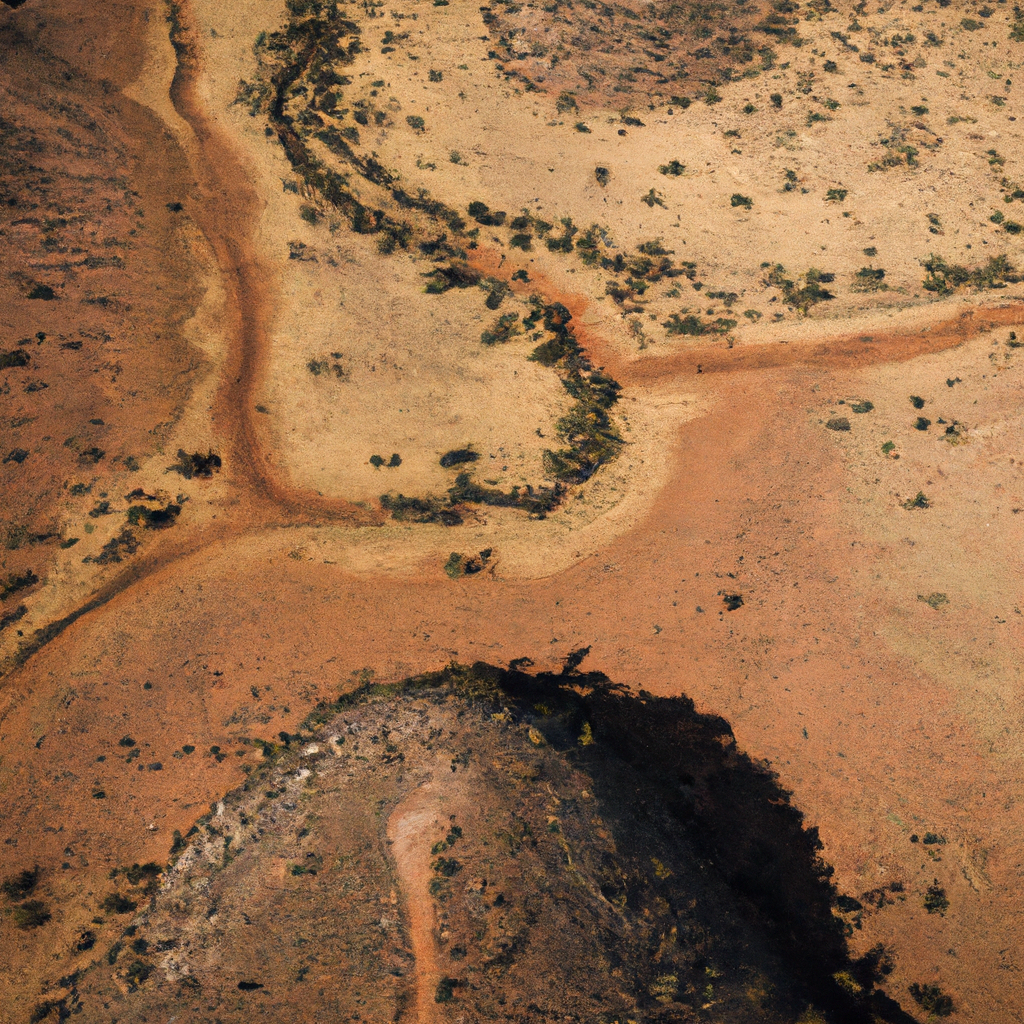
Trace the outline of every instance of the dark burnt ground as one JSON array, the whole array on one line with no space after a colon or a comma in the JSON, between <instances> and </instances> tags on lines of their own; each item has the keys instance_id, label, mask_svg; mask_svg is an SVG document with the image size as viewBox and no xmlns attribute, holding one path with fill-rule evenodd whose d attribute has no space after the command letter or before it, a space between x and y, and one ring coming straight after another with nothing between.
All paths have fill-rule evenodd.
<instances>
[{"instance_id":1,"label":"dark burnt ground","mask_svg":"<svg viewBox=\"0 0 1024 1024\"><path fill-rule=\"evenodd\" d=\"M816 18L836 7L825 0L798 3L785 0L690 0L650 3L605 3L598 0L556 0L539 6L507 0L480 9L493 43L491 56L508 75L521 80L528 87L563 94L558 109L569 117L576 104L629 108L650 104L676 103L685 106L726 82L745 77L754 77L787 60L786 50L801 44L800 19Z\"/></svg>"},{"instance_id":2,"label":"dark burnt ground","mask_svg":"<svg viewBox=\"0 0 1024 1024\"><path fill-rule=\"evenodd\" d=\"M438 963L444 972L437 986L438 1019L480 1020L697 1021L752 1022L910 1020L877 986L892 964L881 947L854 961L849 954L843 909L852 903L836 893L815 830L809 830L770 770L738 751L726 721L697 713L690 699L630 695L598 673L527 674L523 661L510 671L487 665L458 666L389 687L369 686L318 708L297 734L250 740L264 748L263 762L184 836L175 835L169 866L126 866L95 899L103 918L123 922L116 943L111 930L63 981L67 994L54 1012L78 1011L82 1020L143 1020L174 1012L195 1020L309 1020L311 1000L337 1020L411 1018L417 967L408 936L407 907L413 899L432 900ZM417 840L426 870L426 892L402 892L387 836L391 813L426 783L436 805Z\"/></svg>"}]
</instances>

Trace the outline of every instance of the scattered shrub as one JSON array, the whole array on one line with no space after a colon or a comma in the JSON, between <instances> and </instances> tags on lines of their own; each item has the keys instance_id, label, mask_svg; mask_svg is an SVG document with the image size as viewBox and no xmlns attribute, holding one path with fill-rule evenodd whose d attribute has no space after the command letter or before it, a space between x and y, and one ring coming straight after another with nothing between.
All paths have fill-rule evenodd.
<instances>
[{"instance_id":1,"label":"scattered shrub","mask_svg":"<svg viewBox=\"0 0 1024 1024\"><path fill-rule=\"evenodd\" d=\"M104 899L101 904L102 909L109 913L125 914L130 913L137 909L137 902L119 893L110 893Z\"/></svg>"},{"instance_id":2,"label":"scattered shrub","mask_svg":"<svg viewBox=\"0 0 1024 1024\"><path fill-rule=\"evenodd\" d=\"M863 267L854 274L853 291L865 292L884 290L888 287L884 284L885 270L878 268Z\"/></svg>"},{"instance_id":3,"label":"scattered shrub","mask_svg":"<svg viewBox=\"0 0 1024 1024\"><path fill-rule=\"evenodd\" d=\"M845 417L835 417L828 420L825 425L830 430L842 432L850 432L851 426L849 419Z\"/></svg>"},{"instance_id":4,"label":"scattered shrub","mask_svg":"<svg viewBox=\"0 0 1024 1024\"><path fill-rule=\"evenodd\" d=\"M907 500L903 504L903 508L908 510L921 509L926 509L930 507L930 501L920 490L915 497Z\"/></svg>"},{"instance_id":5,"label":"scattered shrub","mask_svg":"<svg viewBox=\"0 0 1024 1024\"><path fill-rule=\"evenodd\" d=\"M439 464L445 468L450 468L457 465L469 463L477 461L480 457L479 453L468 447L466 448L454 449L447 452L440 457Z\"/></svg>"},{"instance_id":6,"label":"scattered shrub","mask_svg":"<svg viewBox=\"0 0 1024 1024\"><path fill-rule=\"evenodd\" d=\"M830 300L836 296L820 286L824 283L830 283L835 275L823 273L815 268L809 268L804 275L804 285L800 288L791 280L785 277L785 269L781 264L769 265L770 269L765 279L765 284L779 288L783 294L783 298L786 303L799 309L805 315L810 307L818 302Z\"/></svg>"},{"instance_id":7,"label":"scattered shrub","mask_svg":"<svg viewBox=\"0 0 1024 1024\"><path fill-rule=\"evenodd\" d=\"M518 325L519 313L507 313L499 317L492 326L481 333L481 342L486 345L504 344L521 333Z\"/></svg>"},{"instance_id":8,"label":"scattered shrub","mask_svg":"<svg viewBox=\"0 0 1024 1024\"><path fill-rule=\"evenodd\" d=\"M925 1011L938 1017L946 1017L951 1015L955 1008L953 998L946 994L937 986L925 984L912 983L908 990L913 998Z\"/></svg>"},{"instance_id":9,"label":"scattered shrub","mask_svg":"<svg viewBox=\"0 0 1024 1024\"><path fill-rule=\"evenodd\" d=\"M753 203L752 199L739 193L734 193L731 197L731 205L733 208L742 207L748 210L752 209Z\"/></svg>"},{"instance_id":10,"label":"scattered shrub","mask_svg":"<svg viewBox=\"0 0 1024 1024\"><path fill-rule=\"evenodd\" d=\"M435 1002L439 1003L443 1003L452 1001L454 997L454 990L458 983L456 979L445 976L440 979L437 985L435 993Z\"/></svg>"},{"instance_id":11,"label":"scattered shrub","mask_svg":"<svg viewBox=\"0 0 1024 1024\"><path fill-rule=\"evenodd\" d=\"M415 130L421 132L425 130L425 121L423 117L418 115L410 115L406 117L406 123Z\"/></svg>"},{"instance_id":12,"label":"scattered shrub","mask_svg":"<svg viewBox=\"0 0 1024 1024\"><path fill-rule=\"evenodd\" d=\"M16 927L22 930L29 930L43 926L51 919L51 915L46 905L41 900L29 900L13 908L12 918Z\"/></svg>"},{"instance_id":13,"label":"scattered shrub","mask_svg":"<svg viewBox=\"0 0 1024 1024\"><path fill-rule=\"evenodd\" d=\"M924 897L923 904L929 914L936 913L943 917L949 906L949 901L943 888L936 878L933 883L927 889Z\"/></svg>"},{"instance_id":14,"label":"scattered shrub","mask_svg":"<svg viewBox=\"0 0 1024 1024\"><path fill-rule=\"evenodd\" d=\"M30 361L30 355L22 349L16 349L5 353L0 353L0 369L15 367L23 367L29 365Z\"/></svg>"},{"instance_id":15,"label":"scattered shrub","mask_svg":"<svg viewBox=\"0 0 1024 1024\"><path fill-rule=\"evenodd\" d=\"M173 526L182 509L182 505L171 503L161 509L150 509L141 505L131 506L127 512L127 521L133 525L141 525L147 529L163 529Z\"/></svg>"},{"instance_id":16,"label":"scattered shrub","mask_svg":"<svg viewBox=\"0 0 1024 1024\"><path fill-rule=\"evenodd\" d=\"M177 472L186 479L201 478L212 478L213 474L221 468L222 462L220 456L209 450L205 456L200 452L187 453L184 449L179 449L177 453L178 462L168 467L165 472Z\"/></svg>"},{"instance_id":17,"label":"scattered shrub","mask_svg":"<svg viewBox=\"0 0 1024 1024\"><path fill-rule=\"evenodd\" d=\"M506 213L503 211L490 211L486 204L479 201L472 201L468 207L468 212L471 217L483 226L501 226L506 221Z\"/></svg>"},{"instance_id":18,"label":"scattered shrub","mask_svg":"<svg viewBox=\"0 0 1024 1024\"><path fill-rule=\"evenodd\" d=\"M15 900L25 899L35 888L39 878L39 869L37 865L30 869L25 869L0 883L0 893L9 898Z\"/></svg>"}]
</instances>

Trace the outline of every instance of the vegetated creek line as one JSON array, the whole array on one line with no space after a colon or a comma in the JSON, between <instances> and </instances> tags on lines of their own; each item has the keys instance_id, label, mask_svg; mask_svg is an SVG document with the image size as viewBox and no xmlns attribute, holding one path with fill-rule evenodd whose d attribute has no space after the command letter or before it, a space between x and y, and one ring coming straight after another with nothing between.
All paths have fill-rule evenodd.
<instances>
[{"instance_id":1,"label":"vegetated creek line","mask_svg":"<svg viewBox=\"0 0 1024 1024\"><path fill-rule=\"evenodd\" d=\"M81 617L99 609L149 576L209 545L269 526L334 523L358 526L382 524L382 513L284 484L275 478L253 422L253 393L268 354L266 323L274 283L251 252L251 238L261 202L230 142L211 124L195 91L201 68L190 0L177 4L180 37L175 40L176 67L170 90L171 103L195 134L197 145L190 148L205 189L196 204L196 222L214 251L227 298L230 337L233 343L217 403L232 429L230 470L242 479L247 507L244 516L204 529L202 538L170 544L164 539L159 549L132 564L65 616L37 630L8 663L0 665L2 679ZM885 362L897 362L959 346L974 334L996 325L1019 326L1024 320L1021 303L992 307L980 306L909 332L873 332L871 343L864 343L865 331L820 342L797 342L787 345L742 345L729 350L724 342L695 345L663 355L650 353L639 359L625 359L603 337L582 323L587 297L563 292L536 270L534 284L552 301L561 301L573 314L577 341L625 386L649 387L694 372L729 373L811 363L827 368L854 368ZM478 250L473 266L497 274L497 254ZM511 281L515 291L527 290Z\"/></svg>"},{"instance_id":2,"label":"vegetated creek line","mask_svg":"<svg viewBox=\"0 0 1024 1024\"><path fill-rule=\"evenodd\" d=\"M289 525L304 523L343 522L355 526L380 525L382 514L339 498L324 497L313 491L289 486L273 473L270 460L255 429L253 399L255 387L262 377L268 355L267 325L275 282L254 254L253 234L262 204L242 162L223 129L214 126L196 89L203 74L199 38L190 0L182 0L176 7L177 23L170 28L177 61L169 95L174 108L193 131L197 144L192 150L202 188L197 204L196 221L215 254L227 300L227 330L231 347L217 404L231 432L231 469L242 477L250 505L247 529L254 525L253 514L261 526L286 519Z\"/></svg>"}]
</instances>

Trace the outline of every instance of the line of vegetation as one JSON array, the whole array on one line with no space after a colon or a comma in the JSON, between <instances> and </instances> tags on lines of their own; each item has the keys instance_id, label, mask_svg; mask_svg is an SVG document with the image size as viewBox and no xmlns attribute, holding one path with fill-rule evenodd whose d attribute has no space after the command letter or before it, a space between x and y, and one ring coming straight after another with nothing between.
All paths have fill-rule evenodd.
<instances>
[{"instance_id":1,"label":"line of vegetation","mask_svg":"<svg viewBox=\"0 0 1024 1024\"><path fill-rule=\"evenodd\" d=\"M966 286L978 289L997 289L1024 280L1024 275L1017 271L1006 255L991 256L986 263L974 268L948 263L941 257L932 254L922 262L926 275L923 286L926 290L942 295L952 294L956 289Z\"/></svg>"}]
</instances>

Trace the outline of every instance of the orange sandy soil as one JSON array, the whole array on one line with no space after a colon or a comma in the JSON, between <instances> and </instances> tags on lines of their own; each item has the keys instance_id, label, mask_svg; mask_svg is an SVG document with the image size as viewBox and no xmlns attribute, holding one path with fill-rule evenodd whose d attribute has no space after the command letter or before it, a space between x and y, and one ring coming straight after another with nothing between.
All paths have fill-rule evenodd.
<instances>
[{"instance_id":1,"label":"orange sandy soil","mask_svg":"<svg viewBox=\"0 0 1024 1024\"><path fill-rule=\"evenodd\" d=\"M233 754L236 739L292 729L314 703L350 688L365 669L388 681L457 660L504 662L527 655L546 668L580 646L593 646L588 665L633 688L692 695L699 709L727 717L743 750L770 761L822 837L841 891L858 895L894 881L904 882L906 901L866 914L854 945L893 944L898 964L885 987L910 1010L909 983L939 984L957 1000L957 1021L1022 1021L1021 834L1021 557L1024 535L1020 373L999 349L1010 325L1024 321L1018 307L978 313L964 322L948 307L952 327L902 338L772 348L770 359L715 345L695 355L610 367L625 385L639 388L681 374L712 410L682 427L671 457L670 481L635 527L597 553L547 579L509 581L485 574L451 582L434 559L406 573L375 576L287 553L299 543L317 544L317 516L335 510L263 487L254 467L232 478L234 508L277 511L237 515L203 540L158 549L134 581L78 620L0 683L0 875L39 863L53 922L26 933L0 918L0 1020L21 1021L58 979L106 951L118 925L98 925L95 950L74 955L75 938L95 915L113 866L166 858L172 837L243 777L240 768L259 754L247 745L221 763L202 753L214 744ZM913 431L909 393L921 394L938 415L971 423L968 443L952 446L931 432ZM865 397L876 405L846 433L826 431L822 422L846 409L837 402ZM945 917L924 912L921 896L934 878L951 902ZM245 426L220 420L220 441L246 452ZM129 734L143 755L127 765L118 740ZM900 504L922 489L932 508L908 511ZM939 848L910 843L928 830L947 838ZM742 608L725 612L722 593L742 593ZM949 597L937 610L919 598L938 591ZM891 437L901 459L885 458L879 446ZM198 748L188 760L171 756L185 742Z\"/></svg>"}]
</instances>

